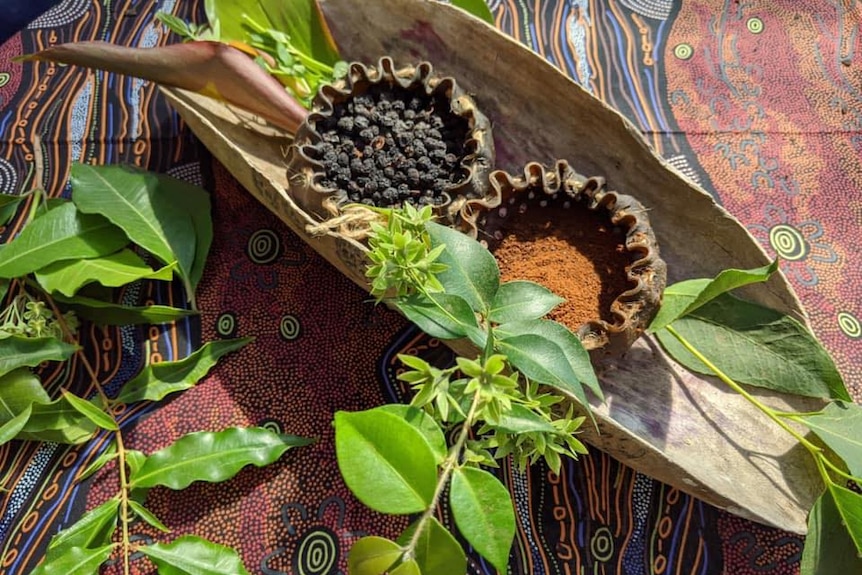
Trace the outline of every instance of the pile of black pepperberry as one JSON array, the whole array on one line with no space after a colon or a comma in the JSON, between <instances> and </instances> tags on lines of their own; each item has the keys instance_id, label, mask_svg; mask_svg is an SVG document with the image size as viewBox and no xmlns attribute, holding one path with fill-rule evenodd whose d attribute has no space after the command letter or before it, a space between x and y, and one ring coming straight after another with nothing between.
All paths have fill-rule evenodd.
<instances>
[{"instance_id":1,"label":"pile of black pepperberry","mask_svg":"<svg viewBox=\"0 0 862 575\"><path fill-rule=\"evenodd\" d=\"M316 147L316 160L324 166L324 176L318 181L322 187L345 191L349 202L385 207L401 207L405 202L416 206L445 204L449 199L444 190L465 180L469 175L461 165L469 129L468 122L451 111L448 98L442 94L427 94L422 90L410 90L397 85L382 83L371 86L364 92L335 105L331 115L317 122L316 129L323 139Z\"/></svg>"}]
</instances>

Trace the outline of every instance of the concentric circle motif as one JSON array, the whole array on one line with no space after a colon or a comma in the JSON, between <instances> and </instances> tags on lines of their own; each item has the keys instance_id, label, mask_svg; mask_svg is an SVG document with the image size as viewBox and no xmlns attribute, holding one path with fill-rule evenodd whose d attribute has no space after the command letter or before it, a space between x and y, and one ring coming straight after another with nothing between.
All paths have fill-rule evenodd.
<instances>
[{"instance_id":1,"label":"concentric circle motif","mask_svg":"<svg viewBox=\"0 0 862 575\"><path fill-rule=\"evenodd\" d=\"M694 52L693 48L690 44L682 43L675 46L673 52L675 57L681 60L688 60L693 56Z\"/></svg>"},{"instance_id":2,"label":"concentric circle motif","mask_svg":"<svg viewBox=\"0 0 862 575\"><path fill-rule=\"evenodd\" d=\"M281 422L277 420L269 418L267 418L258 422L257 426L266 429L271 432L277 434L283 433L283 426Z\"/></svg>"},{"instance_id":3,"label":"concentric circle motif","mask_svg":"<svg viewBox=\"0 0 862 575\"><path fill-rule=\"evenodd\" d=\"M281 244L279 236L273 231L269 229L260 229L252 234L247 245L247 256L256 264L263 265L273 263L281 254Z\"/></svg>"},{"instance_id":4,"label":"concentric circle motif","mask_svg":"<svg viewBox=\"0 0 862 575\"><path fill-rule=\"evenodd\" d=\"M764 28L764 23L760 18L756 17L752 17L747 20L746 24L747 28L751 33L755 34L759 34L763 32Z\"/></svg>"},{"instance_id":5,"label":"concentric circle motif","mask_svg":"<svg viewBox=\"0 0 862 575\"><path fill-rule=\"evenodd\" d=\"M284 339L288 341L294 340L299 337L301 330L301 326L298 318L292 315L286 315L281 318L279 329L280 336Z\"/></svg>"},{"instance_id":6,"label":"concentric circle motif","mask_svg":"<svg viewBox=\"0 0 862 575\"><path fill-rule=\"evenodd\" d=\"M613 556L614 550L614 543L612 534L609 528L605 527L600 527L594 534L590 543L590 547L592 554L597 561L603 562L608 560Z\"/></svg>"},{"instance_id":7,"label":"concentric circle motif","mask_svg":"<svg viewBox=\"0 0 862 575\"><path fill-rule=\"evenodd\" d=\"M771 246L780 257L786 260L793 261L797 261L805 259L809 251L809 245L798 229L786 224L778 224L770 229L769 234L769 241Z\"/></svg>"},{"instance_id":8,"label":"concentric circle motif","mask_svg":"<svg viewBox=\"0 0 862 575\"><path fill-rule=\"evenodd\" d=\"M220 337L232 337L237 332L237 320L235 314L231 312L224 312L216 319L216 330Z\"/></svg>"},{"instance_id":9,"label":"concentric circle motif","mask_svg":"<svg viewBox=\"0 0 862 575\"><path fill-rule=\"evenodd\" d=\"M299 575L328 575L333 572L339 557L339 543L334 533L323 527L318 527L304 535L297 546L297 550L293 559L293 572Z\"/></svg>"},{"instance_id":10,"label":"concentric circle motif","mask_svg":"<svg viewBox=\"0 0 862 575\"><path fill-rule=\"evenodd\" d=\"M11 74L8 72L0 72L0 87L2 87L6 85L11 79Z\"/></svg>"},{"instance_id":11,"label":"concentric circle motif","mask_svg":"<svg viewBox=\"0 0 862 575\"><path fill-rule=\"evenodd\" d=\"M8 161L0 157L0 193L7 194L14 194L18 193L17 187L18 181L18 175L13 165Z\"/></svg>"},{"instance_id":12,"label":"concentric circle motif","mask_svg":"<svg viewBox=\"0 0 862 575\"><path fill-rule=\"evenodd\" d=\"M837 318L839 327L846 336L852 339L858 339L862 338L862 322L853 314L849 312L839 312Z\"/></svg>"}]
</instances>

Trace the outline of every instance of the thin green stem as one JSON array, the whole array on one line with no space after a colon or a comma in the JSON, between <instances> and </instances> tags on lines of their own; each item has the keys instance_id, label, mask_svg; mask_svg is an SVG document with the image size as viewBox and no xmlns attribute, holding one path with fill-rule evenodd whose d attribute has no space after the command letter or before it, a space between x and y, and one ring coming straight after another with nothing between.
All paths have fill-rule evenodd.
<instances>
[{"instance_id":1,"label":"thin green stem","mask_svg":"<svg viewBox=\"0 0 862 575\"><path fill-rule=\"evenodd\" d=\"M669 324L665 329L679 341L682 346L699 360L723 382L743 397L792 436L810 452L815 456L819 455L822 450L789 425L772 409L753 396L716 366Z\"/></svg>"},{"instance_id":2,"label":"thin green stem","mask_svg":"<svg viewBox=\"0 0 862 575\"><path fill-rule=\"evenodd\" d=\"M120 483L120 504L119 512L121 527L121 541L123 560L123 575L130 575L130 567L131 543L129 533L130 514L129 497L129 485L126 467L126 452L119 423L114 416L111 406L111 400L106 394L95 370L86 357L75 335L69 328L62 313L61 313L52 297L46 292L42 291L42 294L58 321L65 338L71 343L79 347L77 354L94 387L101 400L104 412L112 418L117 425L117 430L113 432L117 448L119 477Z\"/></svg>"},{"instance_id":3,"label":"thin green stem","mask_svg":"<svg viewBox=\"0 0 862 575\"><path fill-rule=\"evenodd\" d=\"M846 472L830 460L824 456L821 457L825 464L837 474L848 480L862 485L862 479Z\"/></svg>"},{"instance_id":4,"label":"thin green stem","mask_svg":"<svg viewBox=\"0 0 862 575\"><path fill-rule=\"evenodd\" d=\"M409 560L415 558L415 550L424 529L426 525L433 515L450 477L458 463L463 449L475 419L480 399L480 393L478 389L473 397L471 405L456 441L443 464L442 471L439 478L430 504L418 521L408 544L404 549L404 560Z\"/></svg>"}]
</instances>

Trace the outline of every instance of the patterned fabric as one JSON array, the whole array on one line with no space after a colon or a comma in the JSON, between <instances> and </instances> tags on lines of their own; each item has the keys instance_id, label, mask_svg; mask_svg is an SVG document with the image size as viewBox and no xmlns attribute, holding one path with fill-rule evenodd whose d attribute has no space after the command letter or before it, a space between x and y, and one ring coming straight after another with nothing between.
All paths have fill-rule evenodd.
<instances>
[{"instance_id":1,"label":"patterned fabric","mask_svg":"<svg viewBox=\"0 0 862 575\"><path fill-rule=\"evenodd\" d=\"M238 548L252 574L318 575L343 573L348 546L365 533L395 536L408 520L381 516L362 508L342 485L335 462L331 421L335 410L355 410L403 398L394 355L410 350L443 365L452 360L448 349L409 326L400 316L369 303L366 295L340 275L248 195L206 151L149 83L132 78L41 63L15 63L10 59L64 41L97 39L139 47L175 42L152 20L156 8L201 21L203 1L160 0L143 6L132 0L65 0L0 47L0 193L17 193L41 186L55 196L67 193L70 162L131 163L204 185L213 195L216 237L198 297L201 317L172 327L86 329L84 339L100 379L115 390L145 363L182 357L202 341L254 334L256 342L225 359L201 385L160 406L130 406L121 416L129 447L150 452L188 432L254 424L319 438L314 446L293 450L271 467L247 469L225 485L196 484L181 492L158 488L149 493L148 505L173 530L169 538L193 531ZM499 28L525 43L631 119L657 151L734 213L771 254L783 256L782 267L808 308L815 331L835 357L856 399L862 397L862 308L859 303L860 261L855 239L862 219L862 29L862 6L851 0L546 0L542 2L490 0ZM731 516L643 475L596 451L554 474L539 465L525 474L504 465L498 474L513 494L520 522L510 564L511 574L798 574L802 538ZM33 570L51 534L115 493L117 480L111 466L83 484L73 478L106 447L104 437L79 448L13 443L0 447L0 475L4 489L0 507L0 575L23 575ZM124 290L124 301L180 304L182 295L155 282ZM74 362L67 370L45 367L40 374L51 391L86 380ZM494 573L478 555L470 555L470 573ZM146 526L134 525L135 540L158 536ZM134 573L154 573L146 559L134 560ZM21 226L17 221L1 232L5 240Z\"/></svg>"}]
</instances>

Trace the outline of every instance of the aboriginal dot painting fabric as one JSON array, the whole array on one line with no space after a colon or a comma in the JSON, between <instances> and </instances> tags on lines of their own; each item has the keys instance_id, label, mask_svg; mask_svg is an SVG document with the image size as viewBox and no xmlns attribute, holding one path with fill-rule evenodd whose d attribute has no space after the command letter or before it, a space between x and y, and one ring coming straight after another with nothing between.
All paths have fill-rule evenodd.
<instances>
[{"instance_id":1,"label":"aboriginal dot painting fabric","mask_svg":"<svg viewBox=\"0 0 862 575\"><path fill-rule=\"evenodd\" d=\"M167 536L135 524L133 539L172 538L192 531L239 549L251 574L321 575L345 573L348 546L363 534L397 535L407 522L370 513L353 499L341 481L334 458L332 416L335 410L353 410L402 399L404 391L394 377L397 353L413 352L443 364L452 360L446 348L369 299L252 199L204 149L150 83L133 78L42 63L20 63L12 58L63 42L94 39L144 48L178 41L153 19L157 9L203 22L203 1L64 0L0 47L0 192L14 195L40 186L54 196L68 194L70 162L131 163L203 185L212 194L216 236L198 298L201 316L180 324L142 328L84 328L83 340L100 379L115 389L146 363L183 357L205 340L254 335L254 343L224 359L200 385L161 405L133 405L120 415L129 447L149 452L187 432L253 424L320 439L313 446L292 450L272 467L247 469L224 485L195 484L181 492L153 488L147 503L173 531ZM862 279L859 235L862 211L862 4L845 0L489 0L498 27L548 59L592 93L628 116L657 151L740 219L783 268L806 305L815 330L838 363L856 399L862 397ZM554 474L539 465L524 474L505 464L498 474L512 492L519 520L508 573L519 575L583 574L790 575L798 572L802 538L724 513L595 451ZM25 575L35 567L51 535L115 493L115 474L111 465L82 484L73 478L106 448L99 438L79 448L11 442L0 448L0 575ZM124 290L124 301L183 305L181 292L153 281ZM79 364L42 367L40 375L53 394L66 385L85 395ZM478 555L470 554L470 574L494 573ZM153 565L140 556L132 562L136 574L155 573ZM19 220L0 230L5 241L19 230Z\"/></svg>"}]
</instances>

